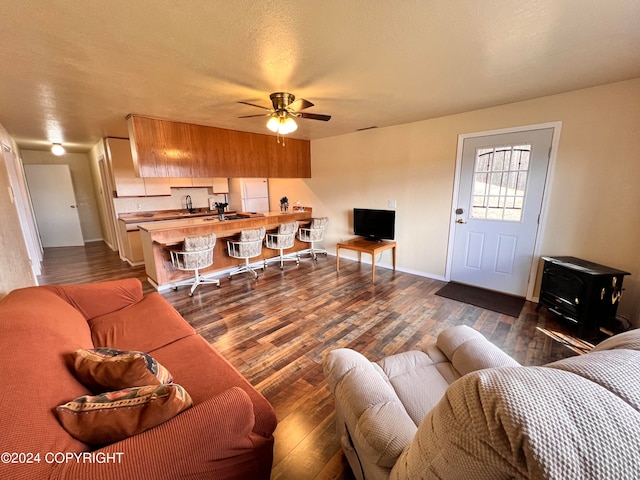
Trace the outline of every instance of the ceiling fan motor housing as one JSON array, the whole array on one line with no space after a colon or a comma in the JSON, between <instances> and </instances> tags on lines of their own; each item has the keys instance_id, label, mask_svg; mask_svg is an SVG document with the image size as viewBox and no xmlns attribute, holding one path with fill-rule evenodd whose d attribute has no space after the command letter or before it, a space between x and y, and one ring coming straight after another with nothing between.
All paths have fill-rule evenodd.
<instances>
[{"instance_id":1,"label":"ceiling fan motor housing","mask_svg":"<svg viewBox=\"0 0 640 480\"><path fill-rule=\"evenodd\" d=\"M285 92L275 92L269 95L273 105L273 108L277 111L285 110L287 106L293 103L295 99L295 95Z\"/></svg>"}]
</instances>

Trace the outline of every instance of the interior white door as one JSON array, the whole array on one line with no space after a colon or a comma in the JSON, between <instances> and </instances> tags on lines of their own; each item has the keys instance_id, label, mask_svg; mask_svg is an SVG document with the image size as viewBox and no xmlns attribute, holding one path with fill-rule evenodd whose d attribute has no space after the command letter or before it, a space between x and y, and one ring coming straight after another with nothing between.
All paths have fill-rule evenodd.
<instances>
[{"instance_id":1,"label":"interior white door","mask_svg":"<svg viewBox=\"0 0 640 480\"><path fill-rule=\"evenodd\" d=\"M24 167L30 194L43 247L80 246L84 245L75 195L70 172L68 165L58 164L36 165L28 164Z\"/></svg>"},{"instance_id":2,"label":"interior white door","mask_svg":"<svg viewBox=\"0 0 640 480\"><path fill-rule=\"evenodd\" d=\"M468 138L464 139L456 210L450 280L519 296L526 296L542 203L554 128L543 129Z\"/></svg>"},{"instance_id":3,"label":"interior white door","mask_svg":"<svg viewBox=\"0 0 640 480\"><path fill-rule=\"evenodd\" d=\"M34 278L41 274L42 249L35 218L30 202L25 177L19 160L13 152L2 146L10 183L19 217L20 224L27 248Z\"/></svg>"}]
</instances>

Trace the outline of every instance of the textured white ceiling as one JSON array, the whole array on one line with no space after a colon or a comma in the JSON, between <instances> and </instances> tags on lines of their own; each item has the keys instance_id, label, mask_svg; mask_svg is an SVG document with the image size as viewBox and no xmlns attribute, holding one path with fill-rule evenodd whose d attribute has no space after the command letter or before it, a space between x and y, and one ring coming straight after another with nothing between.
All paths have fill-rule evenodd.
<instances>
[{"instance_id":1,"label":"textured white ceiling","mask_svg":"<svg viewBox=\"0 0 640 480\"><path fill-rule=\"evenodd\" d=\"M87 150L103 136L127 136L125 116L130 113L267 134L264 118L237 119L261 111L236 102L242 100L269 106L268 93L285 90L316 104L306 111L333 115L329 123L300 119L296 138L314 139L352 132L362 128L400 124L632 78L640 77L640 0L404 0L400 1L336 0L312 1L204 0L176 1L164 0L25 0L5 2L0 6L0 122L23 148L43 148L50 142L62 142L68 147Z\"/></svg>"}]
</instances>

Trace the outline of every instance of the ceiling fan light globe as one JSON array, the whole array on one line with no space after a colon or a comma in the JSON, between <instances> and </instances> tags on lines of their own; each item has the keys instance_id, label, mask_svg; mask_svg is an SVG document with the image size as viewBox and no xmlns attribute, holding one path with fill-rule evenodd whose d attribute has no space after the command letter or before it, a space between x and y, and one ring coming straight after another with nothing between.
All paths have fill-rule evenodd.
<instances>
[{"instance_id":1,"label":"ceiling fan light globe","mask_svg":"<svg viewBox=\"0 0 640 480\"><path fill-rule=\"evenodd\" d=\"M273 132L281 135L285 135L289 133L294 132L298 127L295 121L291 117L277 116L273 116L268 120L267 124L267 128Z\"/></svg>"},{"instance_id":2,"label":"ceiling fan light globe","mask_svg":"<svg viewBox=\"0 0 640 480\"><path fill-rule=\"evenodd\" d=\"M270 130L275 133L278 133L280 128L280 122L278 118L276 117L271 117L268 121L266 127Z\"/></svg>"},{"instance_id":3,"label":"ceiling fan light globe","mask_svg":"<svg viewBox=\"0 0 640 480\"><path fill-rule=\"evenodd\" d=\"M282 134L286 134L291 133L297 130L298 127L296 123L292 118L288 117L281 123L280 132Z\"/></svg>"}]
</instances>

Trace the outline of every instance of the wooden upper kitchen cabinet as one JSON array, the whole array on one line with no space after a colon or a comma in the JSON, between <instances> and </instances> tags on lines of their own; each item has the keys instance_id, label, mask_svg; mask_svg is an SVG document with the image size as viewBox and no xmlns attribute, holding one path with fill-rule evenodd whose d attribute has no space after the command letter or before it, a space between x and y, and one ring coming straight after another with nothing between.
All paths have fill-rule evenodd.
<instances>
[{"instance_id":1,"label":"wooden upper kitchen cabinet","mask_svg":"<svg viewBox=\"0 0 640 480\"><path fill-rule=\"evenodd\" d=\"M220 177L258 177L307 178L311 177L310 158L310 141L285 138L284 147L274 136L154 119L133 115L129 116L129 127L134 163L141 177L191 177L195 178Z\"/></svg>"},{"instance_id":2,"label":"wooden upper kitchen cabinet","mask_svg":"<svg viewBox=\"0 0 640 480\"><path fill-rule=\"evenodd\" d=\"M213 176L211 175L193 175L192 166L192 156L190 132L188 124L167 121L135 116L129 116L129 133L134 167L141 177L159 177L190 178L194 176Z\"/></svg>"},{"instance_id":3,"label":"wooden upper kitchen cabinet","mask_svg":"<svg viewBox=\"0 0 640 480\"><path fill-rule=\"evenodd\" d=\"M228 147L228 139L226 135L226 131L222 129L191 124L186 124L190 132L190 136L192 157L191 167L193 172L193 176L203 178L217 176L227 176L225 172L225 152Z\"/></svg>"},{"instance_id":4,"label":"wooden upper kitchen cabinet","mask_svg":"<svg viewBox=\"0 0 640 480\"><path fill-rule=\"evenodd\" d=\"M236 174L229 176L238 177L268 177L269 167L269 162L268 153L265 149L267 136L245 132L232 130L228 130L229 142L229 148L227 157L230 167Z\"/></svg>"},{"instance_id":5,"label":"wooden upper kitchen cabinet","mask_svg":"<svg viewBox=\"0 0 640 480\"><path fill-rule=\"evenodd\" d=\"M112 180L118 197L147 196L171 195L169 178L142 178L136 175L134 170L131 149L129 140L125 139L108 137L104 140L107 159L113 176Z\"/></svg>"},{"instance_id":6,"label":"wooden upper kitchen cabinet","mask_svg":"<svg viewBox=\"0 0 640 480\"><path fill-rule=\"evenodd\" d=\"M207 179L199 178L194 178L193 181L194 182L193 187L202 186L211 187L213 194L225 194L229 193L229 185L228 178L222 178L219 177L215 178L205 178Z\"/></svg>"},{"instance_id":7,"label":"wooden upper kitchen cabinet","mask_svg":"<svg viewBox=\"0 0 640 480\"><path fill-rule=\"evenodd\" d=\"M311 178L310 150L310 142L303 140L287 138L284 141L284 146L274 141L273 137L269 136L271 143L271 155L269 163L269 172L268 177L273 178Z\"/></svg>"},{"instance_id":8,"label":"wooden upper kitchen cabinet","mask_svg":"<svg viewBox=\"0 0 640 480\"><path fill-rule=\"evenodd\" d=\"M196 177L193 178L172 178L168 179L172 188L176 188L203 187L210 188L214 194L220 194L229 193L228 178Z\"/></svg>"}]
</instances>

